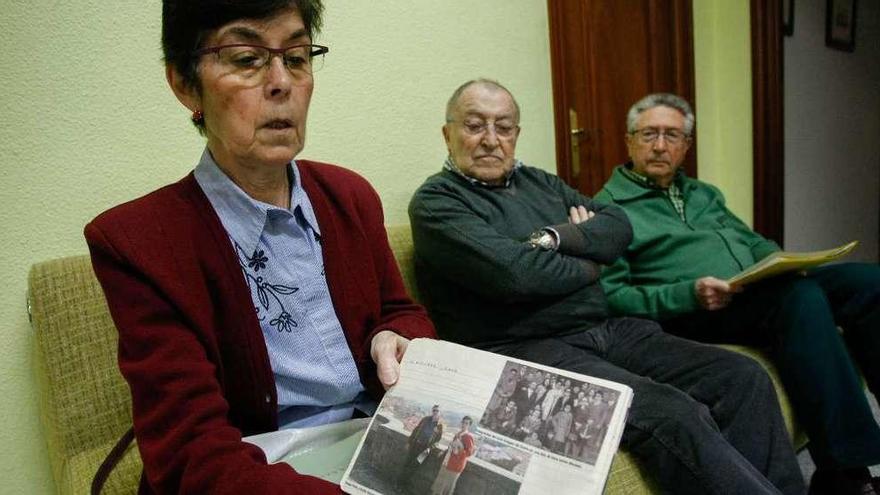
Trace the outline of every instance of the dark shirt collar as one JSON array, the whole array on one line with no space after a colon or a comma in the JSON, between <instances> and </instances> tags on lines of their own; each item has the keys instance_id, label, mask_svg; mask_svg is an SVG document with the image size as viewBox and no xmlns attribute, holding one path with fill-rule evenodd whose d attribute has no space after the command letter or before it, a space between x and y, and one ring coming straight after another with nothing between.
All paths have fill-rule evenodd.
<instances>
[{"instance_id":1,"label":"dark shirt collar","mask_svg":"<svg viewBox=\"0 0 880 495\"><path fill-rule=\"evenodd\" d=\"M517 170L523 166L522 162L516 159L512 168L508 173L505 178L504 184L500 185L494 185L466 175L458 168L451 156L448 156L443 164L443 168L461 177L473 185L488 188L505 188L509 187L513 177Z\"/></svg>"}]
</instances>

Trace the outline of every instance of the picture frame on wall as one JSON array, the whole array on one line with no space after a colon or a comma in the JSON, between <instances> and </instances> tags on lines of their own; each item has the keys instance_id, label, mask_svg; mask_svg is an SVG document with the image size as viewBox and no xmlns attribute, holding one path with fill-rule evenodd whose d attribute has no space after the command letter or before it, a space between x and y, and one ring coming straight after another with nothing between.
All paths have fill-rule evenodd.
<instances>
[{"instance_id":1,"label":"picture frame on wall","mask_svg":"<svg viewBox=\"0 0 880 495\"><path fill-rule=\"evenodd\" d=\"M827 0L826 19L826 46L842 51L853 52L855 47L855 38L856 16L857 0Z\"/></svg>"},{"instance_id":2,"label":"picture frame on wall","mask_svg":"<svg viewBox=\"0 0 880 495\"><path fill-rule=\"evenodd\" d=\"M781 4L782 12L783 32L785 36L793 36L794 8L794 0L782 0Z\"/></svg>"}]
</instances>

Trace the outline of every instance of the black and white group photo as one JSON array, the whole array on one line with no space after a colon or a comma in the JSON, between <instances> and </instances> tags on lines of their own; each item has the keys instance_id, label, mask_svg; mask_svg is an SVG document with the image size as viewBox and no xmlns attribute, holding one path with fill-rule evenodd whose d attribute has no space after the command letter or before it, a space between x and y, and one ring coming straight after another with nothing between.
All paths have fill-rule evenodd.
<instances>
[{"instance_id":1,"label":"black and white group photo","mask_svg":"<svg viewBox=\"0 0 880 495\"><path fill-rule=\"evenodd\" d=\"M619 393L614 390L594 384L580 381L518 363L509 361L505 366L479 424L480 428L486 429L543 450L594 465L609 425Z\"/></svg>"}]
</instances>

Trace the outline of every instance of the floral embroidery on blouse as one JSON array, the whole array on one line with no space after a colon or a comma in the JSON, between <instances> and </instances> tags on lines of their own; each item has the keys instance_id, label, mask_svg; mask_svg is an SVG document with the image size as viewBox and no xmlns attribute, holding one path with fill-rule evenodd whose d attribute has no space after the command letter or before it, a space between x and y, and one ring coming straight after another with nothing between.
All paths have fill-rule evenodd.
<instances>
[{"instance_id":1,"label":"floral embroidery on blouse","mask_svg":"<svg viewBox=\"0 0 880 495\"><path fill-rule=\"evenodd\" d=\"M260 268L265 269L265 263L269 260L264 254L264 250L255 250L254 255L248 259L248 267L254 269L254 272L258 272Z\"/></svg>"},{"instance_id":2,"label":"floral embroidery on blouse","mask_svg":"<svg viewBox=\"0 0 880 495\"><path fill-rule=\"evenodd\" d=\"M280 296L294 294L300 288L279 284L273 284L267 281L261 276L256 275L261 269L265 269L269 260L264 251L256 248L252 256L248 256L238 243L233 240L234 247L238 256L240 265L250 291L256 290L260 305L254 307L259 321L265 321L264 313L269 313L273 307L277 307L274 317L269 320L269 325L275 328L279 333L284 332L291 333L294 328L298 327L298 323L286 309Z\"/></svg>"}]
</instances>

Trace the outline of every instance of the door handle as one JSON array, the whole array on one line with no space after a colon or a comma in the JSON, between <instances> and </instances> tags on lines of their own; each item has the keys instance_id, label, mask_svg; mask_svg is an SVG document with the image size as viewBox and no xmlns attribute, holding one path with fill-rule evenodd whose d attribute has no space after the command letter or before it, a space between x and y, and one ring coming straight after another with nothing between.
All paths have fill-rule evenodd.
<instances>
[{"instance_id":1,"label":"door handle","mask_svg":"<svg viewBox=\"0 0 880 495\"><path fill-rule=\"evenodd\" d=\"M573 181L576 185L580 172L580 148L579 144L580 138L585 132L585 129L578 127L578 118L577 113L573 108L569 108L569 115L570 140L571 152L571 173Z\"/></svg>"}]
</instances>

